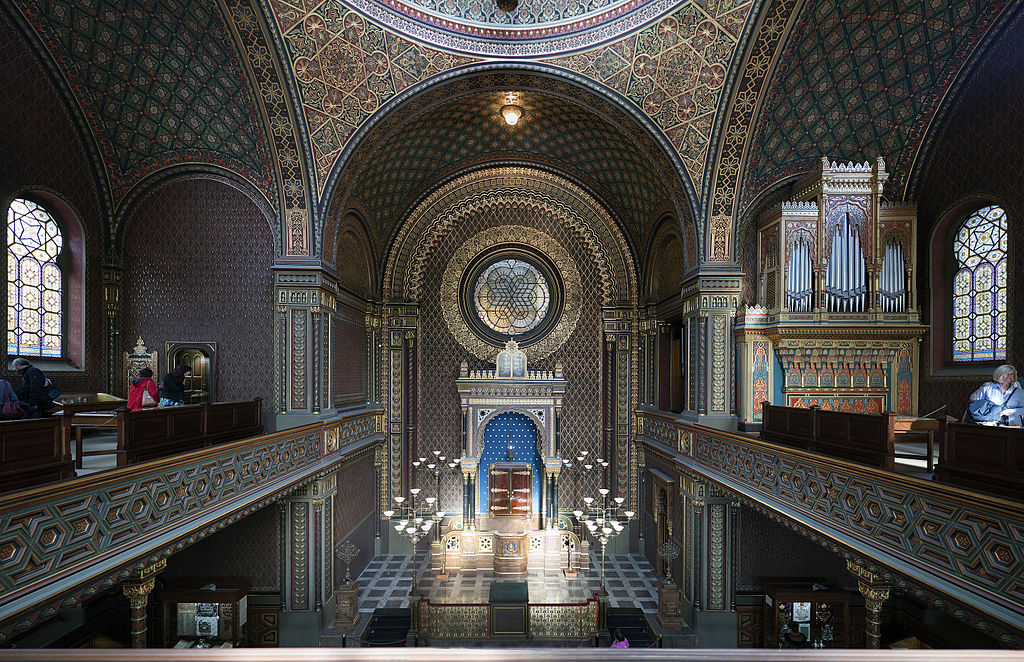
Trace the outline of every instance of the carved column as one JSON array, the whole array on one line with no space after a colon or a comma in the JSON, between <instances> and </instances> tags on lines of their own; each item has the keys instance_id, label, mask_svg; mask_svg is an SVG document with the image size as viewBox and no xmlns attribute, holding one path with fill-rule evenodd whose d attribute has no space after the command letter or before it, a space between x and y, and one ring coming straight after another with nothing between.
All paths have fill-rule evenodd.
<instances>
[{"instance_id":1,"label":"carved column","mask_svg":"<svg viewBox=\"0 0 1024 662\"><path fill-rule=\"evenodd\" d=\"M602 310L606 354L605 427L607 450L604 456L611 464L606 486L611 489L613 495L625 497L631 509L635 510L636 496L635 468L631 462L631 429L632 413L638 404L638 354L636 350L638 334L635 310L623 308L606 308Z\"/></svg>"},{"instance_id":2,"label":"carved column","mask_svg":"<svg viewBox=\"0 0 1024 662\"><path fill-rule=\"evenodd\" d=\"M277 313L275 322L276 348L275 367L278 409L279 415L291 417L279 419L278 428L286 428L305 423L316 418L325 410L333 408L331 392L331 341L332 321L338 309L338 288L335 278L322 269L303 269L279 264L275 269L275 298Z\"/></svg>"},{"instance_id":3,"label":"carved column","mask_svg":"<svg viewBox=\"0 0 1024 662\"><path fill-rule=\"evenodd\" d=\"M156 575L166 567L166 560L162 559L152 565L143 569L128 579L122 582L122 593L128 599L131 611L131 634L132 648L147 648L147 626L146 622L148 601L149 595L154 587Z\"/></svg>"},{"instance_id":4,"label":"carved column","mask_svg":"<svg viewBox=\"0 0 1024 662\"><path fill-rule=\"evenodd\" d=\"M109 393L123 396L127 396L125 380L121 378L121 369L119 363L121 353L129 347L122 347L121 336L121 315L122 305L121 301L123 274L121 267L107 264L103 266L102 271L105 316L104 321L104 347L103 378Z\"/></svg>"},{"instance_id":5,"label":"carved column","mask_svg":"<svg viewBox=\"0 0 1024 662\"><path fill-rule=\"evenodd\" d=\"M365 315L366 343L366 370L364 378L364 391L368 402L373 403L380 402L381 390L381 378L382 336L383 318L379 304L371 304L369 312Z\"/></svg>"},{"instance_id":6,"label":"carved column","mask_svg":"<svg viewBox=\"0 0 1024 662\"><path fill-rule=\"evenodd\" d=\"M381 511L390 509L393 497L405 493L405 472L410 466L408 426L412 421L409 409L409 395L415 384L409 382L410 350L415 348L416 331L418 326L418 307L414 304L386 306L385 312L382 368L382 403L386 415L385 477L381 497Z\"/></svg>"},{"instance_id":7,"label":"carved column","mask_svg":"<svg viewBox=\"0 0 1024 662\"><path fill-rule=\"evenodd\" d=\"M325 600L333 595L334 582L333 575L334 524L337 487L337 474L333 473L323 478L315 480L289 495L282 502L285 508L285 566L283 603L288 611L282 614L282 627L286 619L292 627L322 627L321 616Z\"/></svg>"},{"instance_id":8,"label":"carved column","mask_svg":"<svg viewBox=\"0 0 1024 662\"><path fill-rule=\"evenodd\" d=\"M877 571L857 565L855 562L847 560L847 569L857 578L859 591L865 599L866 615L865 628L866 640L866 648L875 649L880 648L881 634L880 635L881 613L885 601L889 598L891 586L885 583L882 575Z\"/></svg>"},{"instance_id":9,"label":"carved column","mask_svg":"<svg viewBox=\"0 0 1024 662\"><path fill-rule=\"evenodd\" d=\"M684 514L691 520L684 523L684 576L689 573L689 581L683 581L687 592L683 597L691 603L694 611L711 612L730 612L734 609L735 543L736 523L738 519L738 511L732 498L715 490L714 486L684 475L682 494L684 505Z\"/></svg>"},{"instance_id":10,"label":"carved column","mask_svg":"<svg viewBox=\"0 0 1024 662\"><path fill-rule=\"evenodd\" d=\"M702 272L684 282L682 292L684 316L683 327L688 385L684 418L713 427L728 429L734 424L736 411L734 362L735 358L733 327L736 312L739 307L742 275L732 268L727 270Z\"/></svg>"}]
</instances>

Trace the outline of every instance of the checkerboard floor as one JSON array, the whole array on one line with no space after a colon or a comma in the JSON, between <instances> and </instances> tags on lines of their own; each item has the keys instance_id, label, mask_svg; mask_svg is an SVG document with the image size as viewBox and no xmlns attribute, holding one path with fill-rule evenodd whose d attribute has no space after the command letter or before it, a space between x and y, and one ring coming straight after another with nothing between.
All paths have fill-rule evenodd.
<instances>
[{"instance_id":1,"label":"checkerboard floor","mask_svg":"<svg viewBox=\"0 0 1024 662\"><path fill-rule=\"evenodd\" d=\"M494 581L528 581L530 603L583 602L600 589L600 552L591 552L591 570L578 573L576 578L565 578L560 570L530 572L519 578L499 578L480 572L465 574L453 571L447 580L438 579L429 570L429 556L427 551L418 551L414 558L409 555L382 555L374 558L359 576L359 612L371 612L377 608L406 608L415 570L417 588L432 601L444 603L487 603L490 584ZM638 607L648 613L657 613L657 582L660 578L646 558L638 555L608 555L605 564L605 579L611 607Z\"/></svg>"}]
</instances>

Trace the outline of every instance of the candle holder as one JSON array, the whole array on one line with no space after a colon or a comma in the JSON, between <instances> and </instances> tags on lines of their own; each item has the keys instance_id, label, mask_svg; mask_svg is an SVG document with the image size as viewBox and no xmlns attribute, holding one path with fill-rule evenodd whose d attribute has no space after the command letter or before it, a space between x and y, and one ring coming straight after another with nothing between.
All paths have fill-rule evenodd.
<instances>
[{"instance_id":1,"label":"candle holder","mask_svg":"<svg viewBox=\"0 0 1024 662\"><path fill-rule=\"evenodd\" d=\"M605 583L605 572L606 550L608 542L627 529L628 521L635 517L635 512L628 510L620 510L626 500L622 497L614 497L609 505L609 491L606 487L599 490L600 501L588 496L584 498L585 508L579 512L579 516L590 533L601 545L601 572L600 579L602 596L607 596L607 591Z\"/></svg>"}]
</instances>

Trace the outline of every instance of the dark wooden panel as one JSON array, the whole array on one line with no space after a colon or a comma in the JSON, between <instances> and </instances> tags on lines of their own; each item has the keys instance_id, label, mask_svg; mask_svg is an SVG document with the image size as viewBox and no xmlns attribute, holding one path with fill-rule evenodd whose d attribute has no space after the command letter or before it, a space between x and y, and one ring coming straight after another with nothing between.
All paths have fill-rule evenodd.
<instances>
[{"instance_id":1,"label":"dark wooden panel","mask_svg":"<svg viewBox=\"0 0 1024 662\"><path fill-rule=\"evenodd\" d=\"M0 491L8 491L67 479L74 475L73 463L71 459L70 447L65 444L61 429L61 422L58 418L48 417L44 418L0 422Z\"/></svg>"},{"instance_id":2,"label":"dark wooden panel","mask_svg":"<svg viewBox=\"0 0 1024 662\"><path fill-rule=\"evenodd\" d=\"M763 422L760 438L770 442L803 449L842 459L858 462L891 470L894 466L895 414L866 414L826 411L816 408L796 408L775 406L765 403L763 407Z\"/></svg>"},{"instance_id":3,"label":"dark wooden panel","mask_svg":"<svg viewBox=\"0 0 1024 662\"><path fill-rule=\"evenodd\" d=\"M1021 499L1024 494L1024 431L1020 428L986 426L958 423L952 423L947 426L946 437L936 470L936 479L945 482L976 490L997 494L1015 499Z\"/></svg>"}]
</instances>

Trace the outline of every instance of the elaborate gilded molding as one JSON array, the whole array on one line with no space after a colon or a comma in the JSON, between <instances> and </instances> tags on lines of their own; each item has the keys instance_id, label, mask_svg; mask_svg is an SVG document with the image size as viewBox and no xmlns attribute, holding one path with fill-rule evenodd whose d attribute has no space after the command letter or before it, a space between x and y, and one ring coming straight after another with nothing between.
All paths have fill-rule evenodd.
<instances>
[{"instance_id":1,"label":"elaborate gilded molding","mask_svg":"<svg viewBox=\"0 0 1024 662\"><path fill-rule=\"evenodd\" d=\"M637 294L636 267L627 241L610 213L589 193L569 180L549 172L527 167L501 167L472 172L456 178L437 189L411 212L398 232L387 260L382 290L385 300L416 301L419 295L419 280L427 257L441 238L470 215L492 205L528 205L552 214L573 230L594 260L601 275L602 298L605 303L627 303L636 306Z\"/></svg>"},{"instance_id":2,"label":"elaborate gilded molding","mask_svg":"<svg viewBox=\"0 0 1024 662\"><path fill-rule=\"evenodd\" d=\"M462 347L479 358L485 360L492 359L500 345L489 343L476 334L466 322L459 308L460 282L468 266L478 255L496 244L513 243L529 246L541 252L550 259L557 269L562 280L564 291L564 304L558 321L548 334L528 348L531 358L544 358L562 346L576 328L582 309L582 289L578 267L567 251L556 241L548 235L535 229L516 225L507 225L487 229L475 235L458 248L447 264L442 279L440 302L445 321L452 334Z\"/></svg>"}]
</instances>

